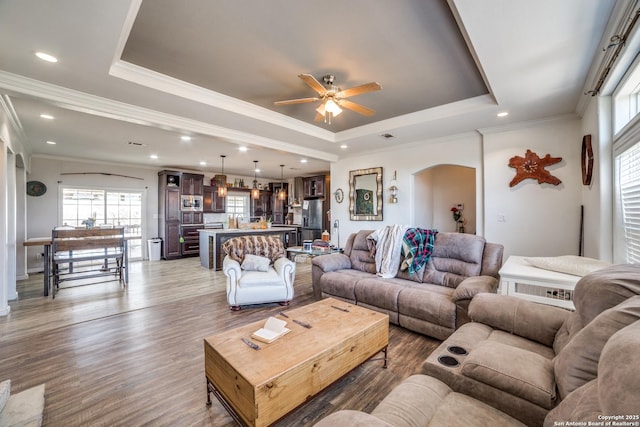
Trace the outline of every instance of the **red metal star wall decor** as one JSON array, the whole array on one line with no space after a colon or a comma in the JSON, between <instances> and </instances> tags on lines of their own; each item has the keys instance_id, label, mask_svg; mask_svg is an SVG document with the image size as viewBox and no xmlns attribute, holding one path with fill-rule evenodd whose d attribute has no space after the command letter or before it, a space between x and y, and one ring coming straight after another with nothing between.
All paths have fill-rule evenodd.
<instances>
[{"instance_id":1,"label":"red metal star wall decor","mask_svg":"<svg viewBox=\"0 0 640 427\"><path fill-rule=\"evenodd\" d=\"M509 186L512 187L526 179L537 179L539 184L546 183L557 185L561 183L559 179L546 170L545 167L558 163L563 159L560 157L551 157L549 153L542 159L535 153L530 150L526 150L525 157L515 156L510 159L508 166L516 169L516 175L511 181Z\"/></svg>"}]
</instances>

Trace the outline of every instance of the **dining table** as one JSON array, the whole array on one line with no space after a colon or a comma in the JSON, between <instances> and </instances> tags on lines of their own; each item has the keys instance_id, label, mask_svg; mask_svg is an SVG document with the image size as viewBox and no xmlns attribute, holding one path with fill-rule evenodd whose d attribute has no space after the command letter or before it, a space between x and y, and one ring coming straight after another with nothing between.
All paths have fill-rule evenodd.
<instances>
[{"instance_id":1,"label":"dining table","mask_svg":"<svg viewBox=\"0 0 640 427\"><path fill-rule=\"evenodd\" d=\"M24 240L23 245L24 247L37 246L44 246L43 257L43 296L49 296L50 281L51 275L51 255L52 237L35 237ZM126 241L130 240L141 239L141 235L125 234L124 238ZM128 268L125 268L125 280L128 284Z\"/></svg>"}]
</instances>

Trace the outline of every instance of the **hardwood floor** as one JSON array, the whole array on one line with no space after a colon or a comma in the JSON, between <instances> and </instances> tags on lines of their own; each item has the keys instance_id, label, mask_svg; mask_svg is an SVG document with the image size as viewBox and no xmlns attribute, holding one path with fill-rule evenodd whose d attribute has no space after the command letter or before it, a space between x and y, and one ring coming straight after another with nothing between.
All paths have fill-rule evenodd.
<instances>
[{"instance_id":1,"label":"hardwood floor","mask_svg":"<svg viewBox=\"0 0 640 427\"><path fill-rule=\"evenodd\" d=\"M123 290L116 282L62 289L54 299L42 297L42 275L36 274L18 284L19 300L10 303L11 313L0 320L0 379L12 379L12 392L17 392L41 383L46 383L44 426L234 426L234 422L217 401L207 408L205 388L203 338L223 330L266 318L282 309L278 304L255 305L232 313L226 303L224 274L200 268L198 257L172 261L130 263L129 286ZM382 361L370 361L364 364L278 422L277 426L311 425L338 409L352 409L370 412L390 390L408 376L419 371L421 363L440 341L390 326L389 369L382 369ZM313 303L310 264L298 264L295 285L296 295L290 307Z\"/></svg>"}]
</instances>

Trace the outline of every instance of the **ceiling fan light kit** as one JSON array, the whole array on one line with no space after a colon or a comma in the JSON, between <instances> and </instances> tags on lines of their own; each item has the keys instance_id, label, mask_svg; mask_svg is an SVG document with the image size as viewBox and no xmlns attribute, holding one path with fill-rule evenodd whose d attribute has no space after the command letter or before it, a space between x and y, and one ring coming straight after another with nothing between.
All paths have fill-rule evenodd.
<instances>
[{"instance_id":1,"label":"ceiling fan light kit","mask_svg":"<svg viewBox=\"0 0 640 427\"><path fill-rule=\"evenodd\" d=\"M322 103L316 109L316 115L314 121L319 121L324 120L325 123L331 124L331 119L337 116L346 108L360 114L367 116L371 116L375 114L374 110L346 99L350 97L379 90L381 90L380 84L376 82L372 82L358 86L343 90L334 84L335 76L331 75L325 75L322 80L325 82L326 87L321 84L316 78L309 74L300 74L298 77L302 79L307 85L318 93L318 97L308 98L303 98L280 101L275 102L274 105L289 105L322 101Z\"/></svg>"}]
</instances>

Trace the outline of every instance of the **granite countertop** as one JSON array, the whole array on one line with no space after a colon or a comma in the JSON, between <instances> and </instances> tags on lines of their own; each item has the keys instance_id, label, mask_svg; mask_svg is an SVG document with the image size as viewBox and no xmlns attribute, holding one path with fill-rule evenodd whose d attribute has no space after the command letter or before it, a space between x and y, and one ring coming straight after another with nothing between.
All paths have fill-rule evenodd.
<instances>
[{"instance_id":1,"label":"granite countertop","mask_svg":"<svg viewBox=\"0 0 640 427\"><path fill-rule=\"evenodd\" d=\"M264 232L268 232L275 231L272 229L259 229L247 228L245 229L199 229L198 231L203 233L214 234L239 234L251 232L253 233L257 232L259 233ZM277 231L293 231L297 229L292 226L287 226L283 227L277 227Z\"/></svg>"}]
</instances>

